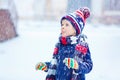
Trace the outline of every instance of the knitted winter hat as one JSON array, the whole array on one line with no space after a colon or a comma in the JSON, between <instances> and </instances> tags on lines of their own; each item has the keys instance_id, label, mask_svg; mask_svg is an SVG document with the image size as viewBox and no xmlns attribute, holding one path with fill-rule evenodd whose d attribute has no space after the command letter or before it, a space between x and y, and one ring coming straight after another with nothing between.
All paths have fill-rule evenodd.
<instances>
[{"instance_id":1,"label":"knitted winter hat","mask_svg":"<svg viewBox=\"0 0 120 80\"><path fill-rule=\"evenodd\" d=\"M72 13L66 15L61 18L61 23L63 19L65 19L69 20L75 29L76 31L76 35L79 35L82 31L84 27L86 20L90 15L90 11L89 8L85 7L83 7L79 9Z\"/></svg>"}]
</instances>

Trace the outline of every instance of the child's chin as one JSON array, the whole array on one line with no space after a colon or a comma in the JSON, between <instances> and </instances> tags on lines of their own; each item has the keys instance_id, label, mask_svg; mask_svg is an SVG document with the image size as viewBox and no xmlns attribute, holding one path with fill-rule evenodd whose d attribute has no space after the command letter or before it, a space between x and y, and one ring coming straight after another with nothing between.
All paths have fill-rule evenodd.
<instances>
[{"instance_id":1,"label":"child's chin","mask_svg":"<svg viewBox=\"0 0 120 80\"><path fill-rule=\"evenodd\" d=\"M60 35L63 37L67 37L67 35Z\"/></svg>"}]
</instances>

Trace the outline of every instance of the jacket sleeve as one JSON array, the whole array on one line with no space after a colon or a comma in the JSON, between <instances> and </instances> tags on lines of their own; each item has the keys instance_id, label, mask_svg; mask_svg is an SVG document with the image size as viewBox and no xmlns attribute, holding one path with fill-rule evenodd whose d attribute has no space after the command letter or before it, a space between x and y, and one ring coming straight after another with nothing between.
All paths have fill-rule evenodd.
<instances>
[{"instance_id":1,"label":"jacket sleeve","mask_svg":"<svg viewBox=\"0 0 120 80\"><path fill-rule=\"evenodd\" d=\"M91 57L91 55L88 44L86 41L86 38L84 37L83 36L80 40L79 44L76 45L75 50L75 54L74 59L76 59L78 63L79 67L80 68L73 70L76 72L74 73L84 74L88 73L92 70L93 64Z\"/></svg>"},{"instance_id":2,"label":"jacket sleeve","mask_svg":"<svg viewBox=\"0 0 120 80\"><path fill-rule=\"evenodd\" d=\"M48 72L48 74L50 70L51 71L55 72L57 64L57 59L56 55L53 55L53 56L50 62L45 62L46 66L47 66L47 70L44 72ZM51 72L50 71L50 73L51 73Z\"/></svg>"},{"instance_id":3,"label":"jacket sleeve","mask_svg":"<svg viewBox=\"0 0 120 80\"><path fill-rule=\"evenodd\" d=\"M47 67L47 71L46 69L45 72L49 72L48 71L50 64L50 62L45 62L45 63Z\"/></svg>"},{"instance_id":4,"label":"jacket sleeve","mask_svg":"<svg viewBox=\"0 0 120 80\"><path fill-rule=\"evenodd\" d=\"M88 48L87 52L84 56L82 53L78 52L78 55L76 57L77 63L78 61L79 68L74 70L76 73L80 74L84 74L88 73L92 70L93 64L92 59L91 61L91 56L89 48Z\"/></svg>"},{"instance_id":5,"label":"jacket sleeve","mask_svg":"<svg viewBox=\"0 0 120 80\"><path fill-rule=\"evenodd\" d=\"M46 80L56 80L56 63L57 59L53 56L52 60L50 62L46 62L48 69L46 70L47 74L46 76Z\"/></svg>"}]
</instances>

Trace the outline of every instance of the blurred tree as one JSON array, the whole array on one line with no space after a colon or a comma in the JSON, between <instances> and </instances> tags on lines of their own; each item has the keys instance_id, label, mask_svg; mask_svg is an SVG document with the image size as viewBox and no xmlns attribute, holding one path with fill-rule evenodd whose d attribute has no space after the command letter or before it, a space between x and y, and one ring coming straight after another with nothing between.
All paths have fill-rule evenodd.
<instances>
[{"instance_id":1,"label":"blurred tree","mask_svg":"<svg viewBox=\"0 0 120 80\"><path fill-rule=\"evenodd\" d=\"M15 5L13 1L7 0L0 0L0 42L2 42L6 40L10 39L16 36L17 36L16 30L17 22L18 19Z\"/></svg>"}]
</instances>

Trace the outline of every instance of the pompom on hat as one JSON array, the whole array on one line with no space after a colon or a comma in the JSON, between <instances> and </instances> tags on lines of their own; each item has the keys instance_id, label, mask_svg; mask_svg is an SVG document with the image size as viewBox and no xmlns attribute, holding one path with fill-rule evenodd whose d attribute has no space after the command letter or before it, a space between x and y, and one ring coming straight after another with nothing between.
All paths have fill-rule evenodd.
<instances>
[{"instance_id":1,"label":"pompom on hat","mask_svg":"<svg viewBox=\"0 0 120 80\"><path fill-rule=\"evenodd\" d=\"M85 7L83 7L79 9L72 13L66 15L61 18L61 22L62 24L62 20L66 19L71 22L71 23L75 29L76 31L76 36L80 34L81 32L82 34L82 31L85 25L86 19L90 16L90 12L89 8Z\"/></svg>"}]
</instances>

